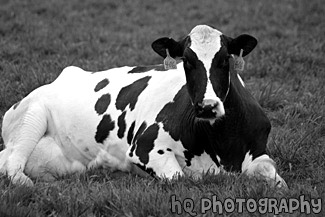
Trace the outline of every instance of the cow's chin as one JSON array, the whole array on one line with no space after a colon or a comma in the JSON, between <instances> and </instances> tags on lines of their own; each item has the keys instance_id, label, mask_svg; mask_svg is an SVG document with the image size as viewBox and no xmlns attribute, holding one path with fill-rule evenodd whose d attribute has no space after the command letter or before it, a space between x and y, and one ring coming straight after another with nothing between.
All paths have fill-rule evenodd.
<instances>
[{"instance_id":1,"label":"cow's chin","mask_svg":"<svg viewBox=\"0 0 325 217\"><path fill-rule=\"evenodd\" d=\"M214 113L216 112L212 112L209 114L205 114L207 113L203 114L201 113L196 115L196 119L199 121L209 122L212 125L217 121L221 119L224 115L224 113L218 113L220 112Z\"/></svg>"}]
</instances>

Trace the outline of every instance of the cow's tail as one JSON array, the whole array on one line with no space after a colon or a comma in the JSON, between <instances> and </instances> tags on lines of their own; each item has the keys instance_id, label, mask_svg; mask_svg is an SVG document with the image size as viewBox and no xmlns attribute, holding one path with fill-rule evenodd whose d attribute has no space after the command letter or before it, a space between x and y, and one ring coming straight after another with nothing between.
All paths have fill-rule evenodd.
<instances>
[{"instance_id":1,"label":"cow's tail","mask_svg":"<svg viewBox=\"0 0 325 217\"><path fill-rule=\"evenodd\" d=\"M5 167L5 171L15 184L16 182L27 184L32 184L32 182L23 172L26 164L29 158L36 147L41 138L43 137L47 130L47 109L43 104L39 103L31 103L26 110L21 116L19 123L9 134L9 135L5 150L1 152L0 159L0 170Z\"/></svg>"}]
</instances>

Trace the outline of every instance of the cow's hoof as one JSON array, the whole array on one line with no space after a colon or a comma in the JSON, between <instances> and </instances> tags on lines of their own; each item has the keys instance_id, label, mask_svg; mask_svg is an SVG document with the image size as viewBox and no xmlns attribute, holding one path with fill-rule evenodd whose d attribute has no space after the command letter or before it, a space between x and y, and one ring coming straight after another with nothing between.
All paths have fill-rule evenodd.
<instances>
[{"instance_id":1,"label":"cow's hoof","mask_svg":"<svg viewBox=\"0 0 325 217\"><path fill-rule=\"evenodd\" d=\"M29 187L35 186L34 185L34 184L31 179L21 172L16 174L11 178L13 184L19 185L23 185Z\"/></svg>"},{"instance_id":2,"label":"cow's hoof","mask_svg":"<svg viewBox=\"0 0 325 217\"><path fill-rule=\"evenodd\" d=\"M284 181L280 176L281 180L277 180L276 187L283 189L288 190L288 187L285 181Z\"/></svg>"},{"instance_id":3,"label":"cow's hoof","mask_svg":"<svg viewBox=\"0 0 325 217\"><path fill-rule=\"evenodd\" d=\"M280 177L277 173L276 176L274 179L269 180L270 184L275 187L280 188L278 189L288 190L288 187L286 183L282 177Z\"/></svg>"}]
</instances>

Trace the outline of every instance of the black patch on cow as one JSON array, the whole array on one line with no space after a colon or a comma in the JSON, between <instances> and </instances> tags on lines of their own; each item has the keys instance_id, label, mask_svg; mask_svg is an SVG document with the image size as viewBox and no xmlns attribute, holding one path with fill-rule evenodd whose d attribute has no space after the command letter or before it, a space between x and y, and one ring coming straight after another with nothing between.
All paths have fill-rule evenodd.
<instances>
[{"instance_id":1,"label":"black patch on cow","mask_svg":"<svg viewBox=\"0 0 325 217\"><path fill-rule=\"evenodd\" d=\"M133 146L131 148L129 155L131 157L133 157L133 153L136 147L136 143L140 135L142 135L147 126L146 122L144 121L139 128L134 137L133 142Z\"/></svg>"},{"instance_id":2,"label":"black patch on cow","mask_svg":"<svg viewBox=\"0 0 325 217\"><path fill-rule=\"evenodd\" d=\"M126 128L126 124L125 119L126 111L124 111L118 118L118 132L117 134L119 138L123 138L124 136L124 135Z\"/></svg>"},{"instance_id":3,"label":"black patch on cow","mask_svg":"<svg viewBox=\"0 0 325 217\"><path fill-rule=\"evenodd\" d=\"M159 71L166 71L166 70L162 64L158 65L146 66L138 66L134 68L130 71L127 73L142 73L147 72L152 70Z\"/></svg>"},{"instance_id":4,"label":"black patch on cow","mask_svg":"<svg viewBox=\"0 0 325 217\"><path fill-rule=\"evenodd\" d=\"M13 105L13 109L15 110L19 105L21 101L18 102Z\"/></svg>"},{"instance_id":5,"label":"black patch on cow","mask_svg":"<svg viewBox=\"0 0 325 217\"><path fill-rule=\"evenodd\" d=\"M187 150L185 150L184 153L185 160L186 164L186 166L191 166L191 161L194 156L194 155Z\"/></svg>"},{"instance_id":6,"label":"black patch on cow","mask_svg":"<svg viewBox=\"0 0 325 217\"><path fill-rule=\"evenodd\" d=\"M155 178L157 178L156 174L152 168L148 167L147 167L144 165L138 164L134 164L137 166L141 169L148 173L149 175Z\"/></svg>"},{"instance_id":7,"label":"black patch on cow","mask_svg":"<svg viewBox=\"0 0 325 217\"><path fill-rule=\"evenodd\" d=\"M178 92L174 97L172 102L166 104L156 117L156 122L163 122L163 129L176 141L180 141L185 149L188 150L185 154L185 158L187 159L187 165L189 165L190 161L193 156L200 156L205 150L207 144L209 144L208 134L211 129L211 125L207 122L198 122L195 116L195 112L188 93L186 85L184 85ZM216 132L210 134L215 134Z\"/></svg>"},{"instance_id":8,"label":"black patch on cow","mask_svg":"<svg viewBox=\"0 0 325 217\"><path fill-rule=\"evenodd\" d=\"M97 92L105 87L109 84L109 80L106 78L104 79L98 83L94 89L95 92Z\"/></svg>"},{"instance_id":9,"label":"black patch on cow","mask_svg":"<svg viewBox=\"0 0 325 217\"><path fill-rule=\"evenodd\" d=\"M128 131L127 138L127 142L130 146L133 138L133 137L135 125L135 121L133 121Z\"/></svg>"},{"instance_id":10,"label":"black patch on cow","mask_svg":"<svg viewBox=\"0 0 325 217\"><path fill-rule=\"evenodd\" d=\"M134 109L139 96L142 92L148 85L148 81L150 80L151 76L147 76L137 80L131 84L122 88L119 93L116 100L116 108L120 110L124 111L128 104L130 107L131 111Z\"/></svg>"},{"instance_id":11,"label":"black patch on cow","mask_svg":"<svg viewBox=\"0 0 325 217\"><path fill-rule=\"evenodd\" d=\"M97 101L95 105L95 111L99 114L97 115L102 115L107 109L111 101L111 97L109 93L102 95Z\"/></svg>"},{"instance_id":12,"label":"black patch on cow","mask_svg":"<svg viewBox=\"0 0 325 217\"><path fill-rule=\"evenodd\" d=\"M163 108L158 114L156 118L156 122L163 122L163 129L168 132L172 138L176 141L181 140L185 148L188 149L190 145L195 143L193 135L197 132L191 131L194 130L194 120L195 118L194 109L192 105L188 94L186 85L183 85L173 99L173 101L166 104Z\"/></svg>"},{"instance_id":13,"label":"black patch on cow","mask_svg":"<svg viewBox=\"0 0 325 217\"><path fill-rule=\"evenodd\" d=\"M202 103L207 86L207 82L208 78L207 75L206 70L202 61L198 59L198 58L195 52L190 49L186 49L184 52L184 68L186 77L187 85L187 89L192 101L195 105L198 103Z\"/></svg>"},{"instance_id":14,"label":"black patch on cow","mask_svg":"<svg viewBox=\"0 0 325 217\"><path fill-rule=\"evenodd\" d=\"M154 145L154 141L157 140L159 127L157 123L150 125L138 139L136 143L137 143L137 147L135 151L135 154L138 156L141 163L146 164L149 162L149 152L153 149Z\"/></svg>"},{"instance_id":15,"label":"black patch on cow","mask_svg":"<svg viewBox=\"0 0 325 217\"><path fill-rule=\"evenodd\" d=\"M158 150L158 152L157 153L161 155L165 153L164 152L163 150Z\"/></svg>"},{"instance_id":16,"label":"black patch on cow","mask_svg":"<svg viewBox=\"0 0 325 217\"><path fill-rule=\"evenodd\" d=\"M218 97L223 101L225 101L229 87L230 82L229 67L229 55L227 55L227 49L223 46L215 55L212 61L210 71L210 80L214 90Z\"/></svg>"},{"instance_id":17,"label":"black patch on cow","mask_svg":"<svg viewBox=\"0 0 325 217\"><path fill-rule=\"evenodd\" d=\"M109 136L110 131L112 131L114 129L115 125L114 121L112 121L111 116L106 114L106 116L105 114L97 127L97 131L95 137L96 142L99 143L103 143L105 139Z\"/></svg>"},{"instance_id":18,"label":"black patch on cow","mask_svg":"<svg viewBox=\"0 0 325 217\"><path fill-rule=\"evenodd\" d=\"M165 149L170 152L173 150L169 148Z\"/></svg>"}]
</instances>

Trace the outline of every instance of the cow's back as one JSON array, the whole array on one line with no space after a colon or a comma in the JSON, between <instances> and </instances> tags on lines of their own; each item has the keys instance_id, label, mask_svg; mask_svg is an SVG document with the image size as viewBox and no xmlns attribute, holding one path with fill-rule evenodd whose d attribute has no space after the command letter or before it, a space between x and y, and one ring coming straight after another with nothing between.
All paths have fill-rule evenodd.
<instances>
[{"instance_id":1,"label":"cow's back","mask_svg":"<svg viewBox=\"0 0 325 217\"><path fill-rule=\"evenodd\" d=\"M128 73L135 67L124 67L93 73L85 71L77 67L67 67L53 83L39 88L35 90L23 100L17 108L9 110L7 117L17 117L17 124L19 124L19 120L32 104L36 103L44 106L47 114L47 125L46 136L53 137L57 144L61 147L62 151L71 161L76 160L81 162L86 165L91 166L98 164L117 164L108 166L115 167L119 164L124 165L120 161L125 161L125 154L130 145L127 142L127 135L132 124L135 124L133 130L135 134L144 121L148 126L154 123L157 115L164 105L173 100L174 96L185 82L184 76L182 71L173 70L167 71L159 71L151 70L138 73ZM9 125L15 127L10 118L6 118ZM111 153L117 159L113 163ZM3 129L12 129L5 124Z\"/></svg>"}]
</instances>

